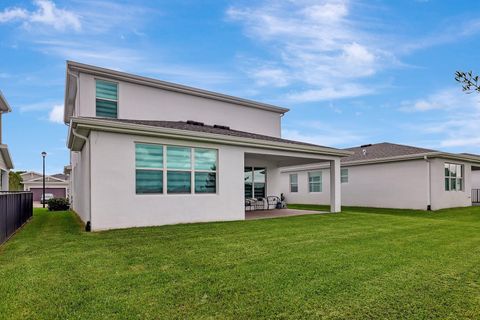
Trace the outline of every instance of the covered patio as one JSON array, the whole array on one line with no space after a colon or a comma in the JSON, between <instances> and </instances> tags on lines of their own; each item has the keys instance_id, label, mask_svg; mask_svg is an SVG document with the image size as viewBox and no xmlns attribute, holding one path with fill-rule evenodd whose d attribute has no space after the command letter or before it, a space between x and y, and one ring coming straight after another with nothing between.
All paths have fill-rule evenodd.
<instances>
[{"instance_id":1,"label":"covered patio","mask_svg":"<svg viewBox=\"0 0 480 320\"><path fill-rule=\"evenodd\" d=\"M285 208L286 203L281 201L282 195L288 190L289 186L281 177L281 172L284 168L323 163L330 167L330 212L341 212L341 204L340 158L337 150L326 148L320 153L316 149L314 153L308 150L300 152L281 151L265 149L254 149L245 151L244 166L245 212L245 219L256 219L308 214L317 214L321 213L317 211L295 210ZM254 206L248 204L252 200L258 200Z\"/></svg>"}]
</instances>

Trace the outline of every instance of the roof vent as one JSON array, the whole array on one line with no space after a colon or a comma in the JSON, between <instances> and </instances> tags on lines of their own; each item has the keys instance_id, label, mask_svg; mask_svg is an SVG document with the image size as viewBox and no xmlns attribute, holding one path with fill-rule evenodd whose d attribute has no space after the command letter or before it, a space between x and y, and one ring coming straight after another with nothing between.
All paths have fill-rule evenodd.
<instances>
[{"instance_id":1,"label":"roof vent","mask_svg":"<svg viewBox=\"0 0 480 320\"><path fill-rule=\"evenodd\" d=\"M372 146L372 144L364 144L366 145L362 145L359 147L364 148Z\"/></svg>"},{"instance_id":2,"label":"roof vent","mask_svg":"<svg viewBox=\"0 0 480 320\"><path fill-rule=\"evenodd\" d=\"M222 129L226 130L230 130L230 128L231 127L222 125L214 124L214 128Z\"/></svg>"},{"instance_id":3,"label":"roof vent","mask_svg":"<svg viewBox=\"0 0 480 320\"><path fill-rule=\"evenodd\" d=\"M187 124L192 125L200 126L204 126L204 123L202 122L195 121L191 120L187 120Z\"/></svg>"}]
</instances>

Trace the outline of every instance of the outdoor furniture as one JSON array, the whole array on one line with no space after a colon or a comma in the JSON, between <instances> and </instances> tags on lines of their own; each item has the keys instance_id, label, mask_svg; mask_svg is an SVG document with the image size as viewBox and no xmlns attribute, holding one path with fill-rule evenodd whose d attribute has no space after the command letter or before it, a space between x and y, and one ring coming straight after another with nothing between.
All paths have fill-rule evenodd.
<instances>
[{"instance_id":1,"label":"outdoor furniture","mask_svg":"<svg viewBox=\"0 0 480 320\"><path fill-rule=\"evenodd\" d=\"M245 211L250 211L255 210L256 199L250 198L246 198L245 201Z\"/></svg>"},{"instance_id":2,"label":"outdoor furniture","mask_svg":"<svg viewBox=\"0 0 480 320\"><path fill-rule=\"evenodd\" d=\"M257 198L255 204L255 210L265 210L265 199L263 198Z\"/></svg>"},{"instance_id":3,"label":"outdoor furniture","mask_svg":"<svg viewBox=\"0 0 480 320\"><path fill-rule=\"evenodd\" d=\"M274 209L278 208L278 204L281 203L280 198L276 196L268 196L266 197L267 203L267 210Z\"/></svg>"}]
</instances>

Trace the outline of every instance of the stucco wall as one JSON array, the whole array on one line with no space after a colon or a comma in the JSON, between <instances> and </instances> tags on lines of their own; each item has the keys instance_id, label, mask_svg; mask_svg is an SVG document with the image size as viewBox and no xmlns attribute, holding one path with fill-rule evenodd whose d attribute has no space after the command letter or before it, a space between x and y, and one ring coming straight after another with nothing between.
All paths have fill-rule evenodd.
<instances>
[{"instance_id":1,"label":"stucco wall","mask_svg":"<svg viewBox=\"0 0 480 320\"><path fill-rule=\"evenodd\" d=\"M90 217L90 191L89 180L90 176L89 159L90 156L89 143L88 141L84 146L81 152L71 152L71 157L72 173L70 177L70 184L72 188L71 193L72 208L80 217L85 222L89 221Z\"/></svg>"},{"instance_id":2,"label":"stucco wall","mask_svg":"<svg viewBox=\"0 0 480 320\"><path fill-rule=\"evenodd\" d=\"M244 220L244 189L243 181L244 155L243 150L237 147L208 144L193 144L186 141L153 138L129 135L100 132L91 132L92 174L91 188L92 194L92 230L161 225L170 224L209 221ZM218 173L217 194L136 194L135 187L135 142L167 144L212 148L218 149Z\"/></svg>"},{"instance_id":3,"label":"stucco wall","mask_svg":"<svg viewBox=\"0 0 480 320\"><path fill-rule=\"evenodd\" d=\"M349 182L341 184L342 205L349 206L356 206L401 208L426 209L428 200L427 165L424 160L391 163L348 167L349 173ZM298 193L291 193L289 189L289 173L281 173L281 184L288 203L330 204L330 176L329 169L322 169L322 192L308 193L308 171L298 171Z\"/></svg>"},{"instance_id":4,"label":"stucco wall","mask_svg":"<svg viewBox=\"0 0 480 320\"><path fill-rule=\"evenodd\" d=\"M446 208L471 206L471 164L465 162L441 159L431 159L432 185L432 209L435 210ZM445 183L444 166L445 162L456 164L464 164L464 191L445 191Z\"/></svg>"},{"instance_id":5,"label":"stucco wall","mask_svg":"<svg viewBox=\"0 0 480 320\"><path fill-rule=\"evenodd\" d=\"M182 121L193 120L203 122L210 125L216 124L229 126L233 129L280 137L281 131L281 115L274 112L194 96L125 82L119 82L118 92L119 96L118 113L118 118L149 120ZM80 85L76 105L75 116L95 117L95 78L87 74L80 74Z\"/></svg>"}]
</instances>

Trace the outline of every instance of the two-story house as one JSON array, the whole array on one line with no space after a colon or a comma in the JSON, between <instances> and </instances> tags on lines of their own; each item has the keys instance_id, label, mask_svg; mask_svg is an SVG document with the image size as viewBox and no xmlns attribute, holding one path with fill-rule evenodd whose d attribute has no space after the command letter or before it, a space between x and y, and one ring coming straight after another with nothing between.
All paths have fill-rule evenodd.
<instances>
[{"instance_id":1,"label":"two-story house","mask_svg":"<svg viewBox=\"0 0 480 320\"><path fill-rule=\"evenodd\" d=\"M9 191L9 174L10 170L14 168L13 164L7 144L3 144L2 130L3 130L2 126L2 122L3 114L11 112L12 110L7 101L3 95L0 90L0 191Z\"/></svg>"},{"instance_id":2,"label":"two-story house","mask_svg":"<svg viewBox=\"0 0 480 320\"><path fill-rule=\"evenodd\" d=\"M210 221L245 219L245 197L280 196L282 190L280 169L285 166L302 165L324 161L330 165L330 205L333 212L340 212L340 158L352 154L348 151L289 140L281 139L281 118L289 109L131 74L68 61L67 66L65 100L65 123L69 126L68 147L71 151L71 195L72 207L92 230Z\"/></svg>"}]
</instances>

